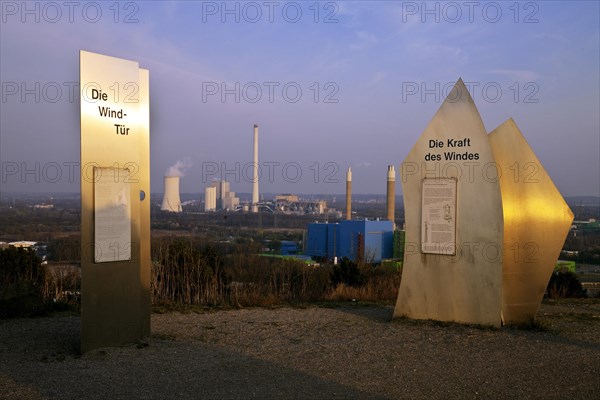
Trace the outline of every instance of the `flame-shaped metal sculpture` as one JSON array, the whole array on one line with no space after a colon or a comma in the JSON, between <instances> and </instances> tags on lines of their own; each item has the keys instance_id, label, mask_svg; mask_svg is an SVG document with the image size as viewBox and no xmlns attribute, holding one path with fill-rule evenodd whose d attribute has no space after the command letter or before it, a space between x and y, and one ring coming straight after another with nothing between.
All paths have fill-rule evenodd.
<instances>
[{"instance_id":1,"label":"flame-shaped metal sculpture","mask_svg":"<svg viewBox=\"0 0 600 400\"><path fill-rule=\"evenodd\" d=\"M525 323L533 320L541 302L547 285L573 220L573 214L513 120L509 119L489 134L491 144L497 168L502 197L504 222L503 265L503 289L502 314L504 323L511 324Z\"/></svg>"},{"instance_id":2,"label":"flame-shaped metal sculpture","mask_svg":"<svg viewBox=\"0 0 600 400\"><path fill-rule=\"evenodd\" d=\"M523 323L533 319L573 218L569 208L512 120L507 121L488 136L473 101L463 82L459 80L414 146L402 164L401 176L405 208L406 242L403 273L394 316L499 326L503 323Z\"/></svg>"},{"instance_id":3,"label":"flame-shaped metal sculpture","mask_svg":"<svg viewBox=\"0 0 600 400\"><path fill-rule=\"evenodd\" d=\"M491 325L500 325L500 313L502 297L502 269L501 250L503 234L502 206L499 183L486 179L481 166L494 163L493 154L484 125L469 93L463 82L459 80L401 165L401 178L403 189L406 231L406 245L402 278L394 316ZM455 221L451 224L444 224L445 205L455 208ZM454 189L449 181L456 181Z\"/></svg>"}]
</instances>

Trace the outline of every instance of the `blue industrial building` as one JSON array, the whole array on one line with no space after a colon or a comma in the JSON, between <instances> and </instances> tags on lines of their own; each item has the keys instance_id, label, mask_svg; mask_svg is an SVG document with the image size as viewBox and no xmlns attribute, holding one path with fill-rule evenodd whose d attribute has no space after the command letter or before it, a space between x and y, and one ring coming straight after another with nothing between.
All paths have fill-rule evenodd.
<instances>
[{"instance_id":1,"label":"blue industrial building","mask_svg":"<svg viewBox=\"0 0 600 400\"><path fill-rule=\"evenodd\" d=\"M393 258L393 248L394 234L392 221L384 220L380 221L358 220L343 220L337 223L309 223L306 241L306 254L315 257L320 257L329 260L346 257L355 262L361 261L372 263L378 263L385 259Z\"/></svg>"},{"instance_id":2,"label":"blue industrial building","mask_svg":"<svg viewBox=\"0 0 600 400\"><path fill-rule=\"evenodd\" d=\"M281 243L280 253L284 256L294 255L298 253L298 246L296 242L292 241L282 240Z\"/></svg>"}]
</instances>

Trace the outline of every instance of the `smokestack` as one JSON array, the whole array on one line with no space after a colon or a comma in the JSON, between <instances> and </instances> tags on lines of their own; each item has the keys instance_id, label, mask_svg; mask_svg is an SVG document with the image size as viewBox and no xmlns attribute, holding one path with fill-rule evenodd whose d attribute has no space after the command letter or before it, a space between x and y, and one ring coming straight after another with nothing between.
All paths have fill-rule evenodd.
<instances>
[{"instance_id":1,"label":"smokestack","mask_svg":"<svg viewBox=\"0 0 600 400\"><path fill-rule=\"evenodd\" d=\"M252 212L258 212L259 193L258 178L258 125L254 123L253 148L253 178L252 201Z\"/></svg>"},{"instance_id":2,"label":"smokestack","mask_svg":"<svg viewBox=\"0 0 600 400\"><path fill-rule=\"evenodd\" d=\"M395 170L393 165L388 165L387 178L387 219L393 223L395 229L394 217L395 219Z\"/></svg>"},{"instance_id":3,"label":"smokestack","mask_svg":"<svg viewBox=\"0 0 600 400\"><path fill-rule=\"evenodd\" d=\"M181 203L179 189L179 184L180 176L164 176L164 195L161 210L173 212L182 212L182 208Z\"/></svg>"},{"instance_id":4,"label":"smokestack","mask_svg":"<svg viewBox=\"0 0 600 400\"><path fill-rule=\"evenodd\" d=\"M352 219L351 212L351 203L352 181L352 176L351 169L349 166L348 168L346 180L346 220L350 220Z\"/></svg>"}]
</instances>

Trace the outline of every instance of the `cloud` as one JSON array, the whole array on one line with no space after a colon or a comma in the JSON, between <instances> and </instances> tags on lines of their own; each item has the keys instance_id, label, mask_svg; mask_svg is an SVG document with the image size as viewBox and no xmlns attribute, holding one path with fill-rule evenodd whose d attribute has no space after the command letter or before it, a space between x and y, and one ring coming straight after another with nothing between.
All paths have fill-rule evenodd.
<instances>
[{"instance_id":1,"label":"cloud","mask_svg":"<svg viewBox=\"0 0 600 400\"><path fill-rule=\"evenodd\" d=\"M559 34L547 33L542 33L538 34L534 34L533 37L537 39L540 39L544 41L549 41L555 43L565 44L569 43L569 40L564 36Z\"/></svg>"},{"instance_id":2,"label":"cloud","mask_svg":"<svg viewBox=\"0 0 600 400\"><path fill-rule=\"evenodd\" d=\"M355 50L361 50L374 45L378 43L378 38L373 34L366 31L359 31L356 33L357 41L349 46L350 49Z\"/></svg>"},{"instance_id":3,"label":"cloud","mask_svg":"<svg viewBox=\"0 0 600 400\"><path fill-rule=\"evenodd\" d=\"M493 70L489 70L485 72L489 74L503 75L515 80L522 81L520 82L527 81L534 81L539 79L540 75L533 71L528 70L506 69L495 69Z\"/></svg>"},{"instance_id":4,"label":"cloud","mask_svg":"<svg viewBox=\"0 0 600 400\"><path fill-rule=\"evenodd\" d=\"M430 63L443 62L450 65L458 66L463 65L468 63L468 57L466 52L461 47L450 45L434 43L426 39L424 40L417 40L407 45L408 55L421 60L426 60Z\"/></svg>"},{"instance_id":5,"label":"cloud","mask_svg":"<svg viewBox=\"0 0 600 400\"><path fill-rule=\"evenodd\" d=\"M384 80L387 76L386 72L382 71L376 71L373 75L371 81L372 84L376 84Z\"/></svg>"}]
</instances>

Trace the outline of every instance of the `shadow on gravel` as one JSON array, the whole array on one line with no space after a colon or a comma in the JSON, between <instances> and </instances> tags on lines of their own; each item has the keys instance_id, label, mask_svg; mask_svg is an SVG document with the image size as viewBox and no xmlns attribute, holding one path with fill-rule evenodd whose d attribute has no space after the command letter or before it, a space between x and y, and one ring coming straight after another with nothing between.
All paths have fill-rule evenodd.
<instances>
[{"instance_id":1,"label":"shadow on gravel","mask_svg":"<svg viewBox=\"0 0 600 400\"><path fill-rule=\"evenodd\" d=\"M506 326L499 328L478 325L454 323L429 320L413 320L406 318L400 318L393 321L413 325L427 327L436 327L454 329L458 331L474 329L500 333L506 333L510 335L530 338L536 340L546 342L550 345L555 344L576 346L584 349L597 351L600 347L600 342L589 341L571 337L558 330L545 327L543 323L534 327L528 326ZM375 304L363 303L341 303L332 308L337 311L362 317L369 320L380 323L388 323L392 322L394 306L383 306Z\"/></svg>"},{"instance_id":2,"label":"shadow on gravel","mask_svg":"<svg viewBox=\"0 0 600 400\"><path fill-rule=\"evenodd\" d=\"M600 342L593 342L566 336L561 332L553 329L541 330L536 330L520 327L503 327L501 329L516 337L522 337L522 336L534 338L538 341L548 343L548 345L556 345L554 344L575 346L583 349L596 351L600 350Z\"/></svg>"},{"instance_id":3,"label":"shadow on gravel","mask_svg":"<svg viewBox=\"0 0 600 400\"><path fill-rule=\"evenodd\" d=\"M337 304L336 307L331 307L337 311L354 315L376 322L383 323L387 323L391 321L393 313L393 306L384 306L376 304L359 302L355 303L350 302Z\"/></svg>"},{"instance_id":4,"label":"shadow on gravel","mask_svg":"<svg viewBox=\"0 0 600 400\"><path fill-rule=\"evenodd\" d=\"M80 353L80 336L81 322L80 317L74 316L66 317L52 317L30 318L7 320L0 322L0 330L2 339L1 348L4 351L13 351L17 349L22 349L21 354L24 356L42 360L52 355L62 354L72 357L78 357Z\"/></svg>"},{"instance_id":5,"label":"shadow on gravel","mask_svg":"<svg viewBox=\"0 0 600 400\"><path fill-rule=\"evenodd\" d=\"M78 355L80 319L73 317L57 317L14 320L0 324L0 355L0 382L11 389L0 394L1 399L41 398L58 399L140 399L159 398L196 399L275 399L286 398L309 399L388 399L378 394L367 392L328 380L325 372L310 374L257 358L195 341L167 340L151 336L143 347L134 345L118 348L107 348L91 351L82 356Z\"/></svg>"}]
</instances>

